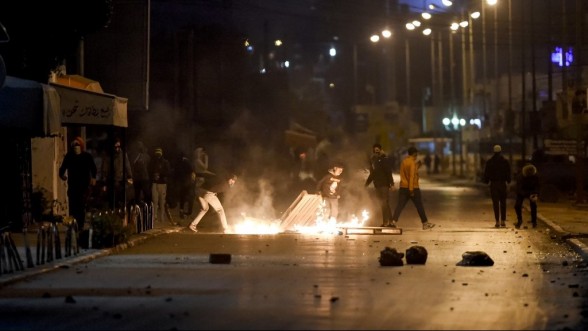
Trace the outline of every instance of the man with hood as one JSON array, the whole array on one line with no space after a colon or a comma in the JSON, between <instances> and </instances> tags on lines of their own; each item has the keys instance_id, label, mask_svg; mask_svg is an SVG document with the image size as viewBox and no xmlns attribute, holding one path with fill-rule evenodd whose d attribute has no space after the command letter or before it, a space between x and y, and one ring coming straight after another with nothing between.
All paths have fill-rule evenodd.
<instances>
[{"instance_id":1,"label":"man with hood","mask_svg":"<svg viewBox=\"0 0 588 331\"><path fill-rule=\"evenodd\" d=\"M59 169L59 175L62 180L67 181L67 194L68 198L69 214L74 217L77 222L79 231L83 231L85 220L86 205L91 191L91 187L96 184L97 167L91 154L84 149L84 140L80 137L76 137L70 145L71 149L64 157L63 161Z\"/></svg>"},{"instance_id":2,"label":"man with hood","mask_svg":"<svg viewBox=\"0 0 588 331\"><path fill-rule=\"evenodd\" d=\"M540 186L540 182L537 169L533 164L527 163L518 174L516 180L516 199L514 207L517 217L517 222L515 226L518 230L522 224L522 206L524 199L529 199L529 203L531 212L531 222L534 229L537 225L537 202Z\"/></svg>"},{"instance_id":3,"label":"man with hood","mask_svg":"<svg viewBox=\"0 0 588 331\"><path fill-rule=\"evenodd\" d=\"M153 214L155 217L156 221L163 222L166 215L166 207L169 177L171 173L171 166L168 160L163 157L163 148L157 147L154 151L154 156L149 163L150 171L150 177L152 180L152 185L151 196L153 203ZM173 222L170 218L169 222Z\"/></svg>"},{"instance_id":4,"label":"man with hood","mask_svg":"<svg viewBox=\"0 0 588 331\"><path fill-rule=\"evenodd\" d=\"M114 208L120 208L125 206L127 202L127 194L126 190L127 184L132 185L132 177L133 178L131 165L127 153L122 150L121 142L120 138L115 138L114 143L114 148L112 154L106 157L102 164L102 174L105 180L104 192L108 192L110 188L109 196L112 200Z\"/></svg>"}]
</instances>

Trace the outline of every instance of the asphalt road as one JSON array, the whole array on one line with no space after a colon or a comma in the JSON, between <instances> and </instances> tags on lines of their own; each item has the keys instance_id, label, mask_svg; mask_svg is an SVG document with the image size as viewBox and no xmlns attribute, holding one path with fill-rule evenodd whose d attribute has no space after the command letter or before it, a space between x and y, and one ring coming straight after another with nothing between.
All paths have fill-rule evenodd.
<instances>
[{"instance_id":1,"label":"asphalt road","mask_svg":"<svg viewBox=\"0 0 588 331\"><path fill-rule=\"evenodd\" d=\"M423 231L414 207L409 202L400 219L403 235L327 235L323 234L229 235L183 231L160 235L128 249L84 263L68 266L5 286L0 291L0 329L118 330L171 329L304 329L501 330L510 329L525 330L584 329L588 326L586 317L588 270L578 255L563 243L552 237L546 228L515 230L510 221L505 229L495 229L489 198L476 189L464 187L445 187L441 184L423 183L423 194L430 221L438 224L433 230ZM385 246L403 252L414 244L427 248L428 257L426 265L380 266L378 259ZM494 266L456 266L466 251L484 251L494 260ZM230 264L211 264L208 259L212 253L231 254ZM510 209L508 220L515 220Z\"/></svg>"}]
</instances>

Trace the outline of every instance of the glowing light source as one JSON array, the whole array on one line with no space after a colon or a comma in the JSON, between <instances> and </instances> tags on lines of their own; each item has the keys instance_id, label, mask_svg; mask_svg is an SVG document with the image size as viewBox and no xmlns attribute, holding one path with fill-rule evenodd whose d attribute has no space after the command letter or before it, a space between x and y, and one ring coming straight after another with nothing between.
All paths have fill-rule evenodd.
<instances>
[{"instance_id":1,"label":"glowing light source","mask_svg":"<svg viewBox=\"0 0 588 331\"><path fill-rule=\"evenodd\" d=\"M333 47L332 46L329 50L329 55L332 57L336 56L337 52L335 48Z\"/></svg>"}]
</instances>

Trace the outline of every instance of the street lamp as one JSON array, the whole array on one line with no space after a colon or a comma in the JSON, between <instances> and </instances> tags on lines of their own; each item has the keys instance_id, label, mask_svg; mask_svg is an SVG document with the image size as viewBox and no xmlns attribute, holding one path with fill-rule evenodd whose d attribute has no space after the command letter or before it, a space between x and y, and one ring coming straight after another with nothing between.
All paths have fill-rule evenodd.
<instances>
[{"instance_id":1,"label":"street lamp","mask_svg":"<svg viewBox=\"0 0 588 331\"><path fill-rule=\"evenodd\" d=\"M459 142L460 178L463 176L463 162L464 164L462 149L462 129L466 124L466 120L462 118L458 118L455 113L451 119L447 117L443 118L442 123L445 127L446 130L451 132L454 134L454 138L452 140L452 172L453 176L456 176L456 160L455 156L456 146L456 140L460 141Z\"/></svg>"},{"instance_id":2,"label":"street lamp","mask_svg":"<svg viewBox=\"0 0 588 331\"><path fill-rule=\"evenodd\" d=\"M392 56L391 65L388 64L388 61L385 61L386 65L386 85L391 84L393 87L385 86L392 91L386 91L389 99L394 100L396 91L394 65L395 61L394 57L394 52L390 52ZM359 101L358 92L358 43L354 41L353 46L353 52L352 56L353 64L353 94L354 104L357 105ZM374 34L369 37L370 42L375 44L380 42L382 38L387 39L391 39L393 35L392 31L386 28L382 30L379 34ZM384 52L386 53L390 51L386 43ZM391 70L388 69L391 67Z\"/></svg>"}]
</instances>

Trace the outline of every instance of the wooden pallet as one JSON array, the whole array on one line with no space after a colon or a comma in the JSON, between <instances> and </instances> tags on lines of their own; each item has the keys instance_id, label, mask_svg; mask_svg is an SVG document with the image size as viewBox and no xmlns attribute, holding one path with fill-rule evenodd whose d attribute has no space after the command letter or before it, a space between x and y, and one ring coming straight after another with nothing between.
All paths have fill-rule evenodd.
<instances>
[{"instance_id":1,"label":"wooden pallet","mask_svg":"<svg viewBox=\"0 0 588 331\"><path fill-rule=\"evenodd\" d=\"M402 235L402 228L381 227L359 226L341 226L339 228L343 235L356 234L370 234L393 235Z\"/></svg>"}]
</instances>

